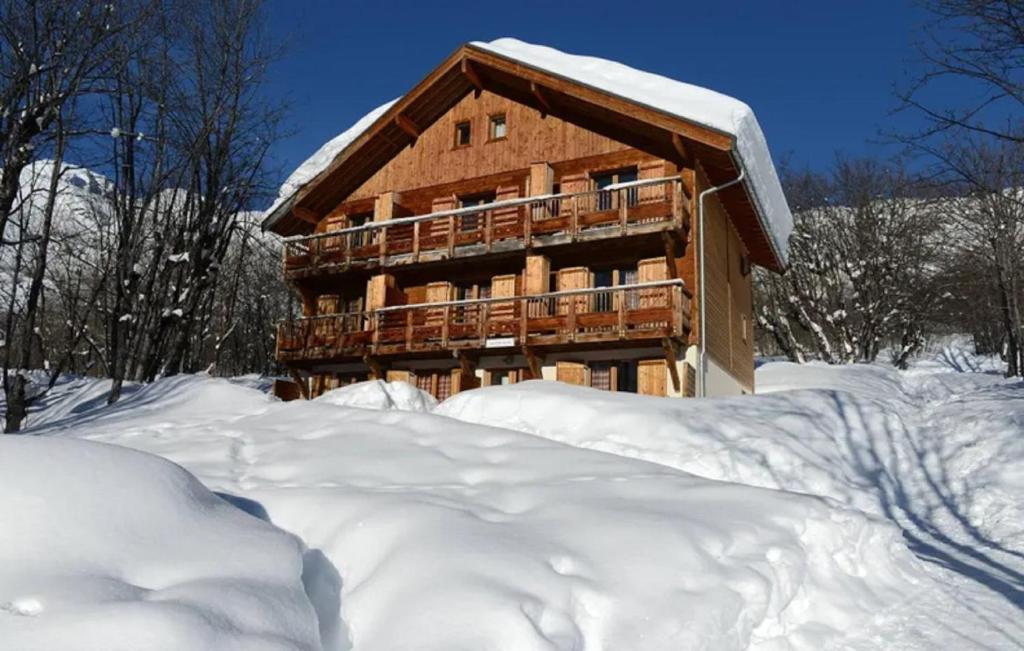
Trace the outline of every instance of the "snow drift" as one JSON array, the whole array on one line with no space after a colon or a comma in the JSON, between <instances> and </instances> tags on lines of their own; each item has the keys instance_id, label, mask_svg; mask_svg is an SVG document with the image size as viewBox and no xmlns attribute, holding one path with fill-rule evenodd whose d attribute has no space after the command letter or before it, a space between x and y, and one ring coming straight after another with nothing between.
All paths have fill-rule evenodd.
<instances>
[{"instance_id":1,"label":"snow drift","mask_svg":"<svg viewBox=\"0 0 1024 651\"><path fill-rule=\"evenodd\" d=\"M0 447L0 647L22 651L34 649L281 649L319 649L316 616L302 586L303 548L297 539L251 516L213 495L186 471L163 459L117 446L51 437L2 437Z\"/></svg>"},{"instance_id":2,"label":"snow drift","mask_svg":"<svg viewBox=\"0 0 1024 651\"><path fill-rule=\"evenodd\" d=\"M1005 381L971 359L942 355L904 374L882 366L825 367L769 363L758 370L759 396L715 400L665 400L538 382L461 393L435 408L411 386L383 383L353 385L308 402L280 403L249 387L260 383L180 376L135 388L113 408L102 407L103 385L89 380L64 381L35 415L32 433L50 437L104 441L159 454L184 465L210 487L306 541L304 582L325 649L851 649L1014 648L1024 634L1019 618L1023 509L1020 503L1024 398L1021 384ZM0 574L2 601L28 612L30 590L11 590ZM188 526L160 534L189 553L193 548ZM286 571L267 567L276 576L294 577L297 561L285 554ZM9 620L28 617L0 612L0 640ZM91 531L89 516L64 529ZM74 548L60 548L53 555L76 558ZM154 472L129 483L153 481Z\"/></svg>"},{"instance_id":3,"label":"snow drift","mask_svg":"<svg viewBox=\"0 0 1024 651\"><path fill-rule=\"evenodd\" d=\"M270 520L325 553L324 593L337 595L341 618L320 618L325 648L679 649L820 649L915 592L920 569L894 525L816 497L701 478L666 466L569 446L520 432L463 422L431 413L380 409L382 393L415 395L394 385L362 385L335 392L348 404L340 407L329 399L284 404L224 380L176 376L139 389L111 410L72 410L40 431L110 442L159 453L192 469L213 489L244 497L265 510ZM65 400L94 400L92 392L79 386ZM564 426L577 412L567 407L557 418Z\"/></svg>"}]
</instances>

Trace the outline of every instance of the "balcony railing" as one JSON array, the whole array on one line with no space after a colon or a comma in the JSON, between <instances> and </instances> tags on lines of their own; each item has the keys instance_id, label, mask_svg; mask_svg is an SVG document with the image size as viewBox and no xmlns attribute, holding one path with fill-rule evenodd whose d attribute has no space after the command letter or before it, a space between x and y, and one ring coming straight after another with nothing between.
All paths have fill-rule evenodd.
<instances>
[{"instance_id":1,"label":"balcony railing","mask_svg":"<svg viewBox=\"0 0 1024 651\"><path fill-rule=\"evenodd\" d=\"M684 215L681 181L677 176L616 184L599 190L521 198L372 223L313 235L288 238L284 241L285 274L293 276L374 263L382 265L433 260L464 255L477 255L496 250L541 246L580 239L612 237L683 225Z\"/></svg>"},{"instance_id":2,"label":"balcony railing","mask_svg":"<svg viewBox=\"0 0 1024 651\"><path fill-rule=\"evenodd\" d=\"M666 337L682 337L688 334L691 295L681 280L664 280L625 286L575 289L530 296L503 297L392 306L371 311L300 318L279 324L277 336L278 360L288 361L360 358L365 355L383 355L463 349L513 348L567 344L660 339Z\"/></svg>"}]
</instances>

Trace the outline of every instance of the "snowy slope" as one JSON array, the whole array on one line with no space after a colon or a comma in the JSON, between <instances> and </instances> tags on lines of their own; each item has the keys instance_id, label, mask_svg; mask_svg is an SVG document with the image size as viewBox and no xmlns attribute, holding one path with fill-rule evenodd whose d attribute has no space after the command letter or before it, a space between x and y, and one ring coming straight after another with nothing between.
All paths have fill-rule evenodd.
<instances>
[{"instance_id":1,"label":"snowy slope","mask_svg":"<svg viewBox=\"0 0 1024 651\"><path fill-rule=\"evenodd\" d=\"M1020 618L1024 549L1021 463L1024 459L1024 387L984 371L993 369L956 352L944 353L904 374L882 366L764 365L758 375L760 395L735 399L679 401L610 394L540 381L463 393L438 406L409 386L369 383L330 392L317 401L283 404L251 388L252 377L238 383L201 377L177 377L136 388L114 408L100 408L104 387L86 379L62 383L33 421L33 433L110 442L159 454L184 465L213 490L236 496L244 508L301 537L309 548L305 580L326 649L849 649L1018 648L1024 639Z\"/></svg>"},{"instance_id":2,"label":"snowy slope","mask_svg":"<svg viewBox=\"0 0 1024 651\"><path fill-rule=\"evenodd\" d=\"M22 651L64 649L126 650L161 649L313 650L319 648L316 617L302 585L303 549L299 540L241 511L212 494L187 472L160 458L119 447L61 438L1 437L0 442L0 630L0 648Z\"/></svg>"},{"instance_id":3,"label":"snowy slope","mask_svg":"<svg viewBox=\"0 0 1024 651\"><path fill-rule=\"evenodd\" d=\"M659 110L732 136L740 167L746 172L746 183L760 208L759 213L767 221L764 225L781 260L785 263L793 219L776 172L763 132L751 108L741 101L711 90L638 70L619 63L598 58L568 54L549 47L530 44L513 38L502 38L489 42L474 42L470 45ZM265 214L270 217L303 186L328 167L335 157L364 132L398 100L376 107L348 129L326 143L291 174L280 189L278 197Z\"/></svg>"}]
</instances>

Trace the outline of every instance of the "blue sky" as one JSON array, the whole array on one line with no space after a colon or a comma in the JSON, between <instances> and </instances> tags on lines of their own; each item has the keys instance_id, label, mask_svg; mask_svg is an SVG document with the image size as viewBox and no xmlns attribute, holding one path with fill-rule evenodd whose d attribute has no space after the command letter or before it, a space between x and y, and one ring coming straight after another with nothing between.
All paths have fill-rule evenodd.
<instances>
[{"instance_id":1,"label":"blue sky","mask_svg":"<svg viewBox=\"0 0 1024 651\"><path fill-rule=\"evenodd\" d=\"M878 144L879 130L897 125L913 127L914 117L890 115L897 103L893 91L915 59L914 42L928 17L912 0L840 2L834 1L737 1L716 5L705 2L513 2L350 2L269 0L272 35L287 47L285 57L274 67L269 91L290 104L289 136L276 146L273 155L284 176L326 141L374 107L405 92L461 43L510 36L575 53L599 56L733 95L753 106L776 160L788 156L797 166L827 167L838 151L851 155L877 155L887 150Z\"/></svg>"}]
</instances>

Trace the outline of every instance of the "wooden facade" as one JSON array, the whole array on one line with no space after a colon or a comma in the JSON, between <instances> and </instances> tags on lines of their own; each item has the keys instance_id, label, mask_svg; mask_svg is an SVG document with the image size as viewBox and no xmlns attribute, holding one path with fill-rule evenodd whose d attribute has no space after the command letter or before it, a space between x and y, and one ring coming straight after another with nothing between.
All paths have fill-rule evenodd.
<instances>
[{"instance_id":1,"label":"wooden facade","mask_svg":"<svg viewBox=\"0 0 1024 651\"><path fill-rule=\"evenodd\" d=\"M290 199L270 227L285 236L283 273L302 300L302 315L278 326L277 355L311 395L364 378L408 381L440 398L470 388L539 378L652 395L694 395L694 363L689 352L699 339L697 234L694 227L698 194L728 174L730 141L719 134L650 117L641 106L621 106L622 99L588 98L588 91L547 80L545 86L468 45L461 48L336 157L332 165ZM744 391L753 391L751 262L766 263L764 233L751 236L750 198L736 190L712 196L705 205L708 357ZM625 110L628 116L611 124L607 113Z\"/></svg>"}]
</instances>

